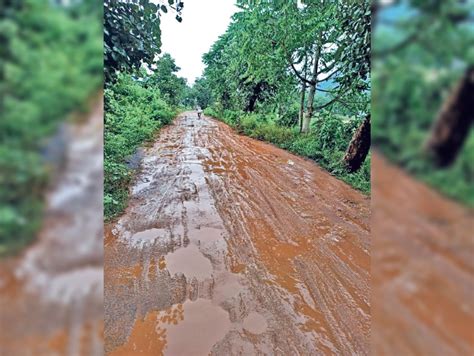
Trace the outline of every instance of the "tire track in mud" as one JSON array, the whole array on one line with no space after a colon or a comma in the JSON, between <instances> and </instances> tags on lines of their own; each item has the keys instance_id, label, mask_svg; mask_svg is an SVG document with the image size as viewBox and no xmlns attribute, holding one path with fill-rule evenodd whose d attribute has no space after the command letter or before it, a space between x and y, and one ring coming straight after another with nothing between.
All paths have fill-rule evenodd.
<instances>
[{"instance_id":1,"label":"tire track in mud","mask_svg":"<svg viewBox=\"0 0 474 356\"><path fill-rule=\"evenodd\" d=\"M174 124L163 129L153 146L146 149L140 172L132 187L130 204L123 216L106 229L105 250L105 329L106 351L109 355L157 354L174 355L201 355L266 354L270 355L369 354L370 314L369 202L367 198L325 172L313 163L267 144L238 135L227 126L209 118L198 119L194 114L186 113L176 119Z\"/></svg>"},{"instance_id":2,"label":"tire track in mud","mask_svg":"<svg viewBox=\"0 0 474 356\"><path fill-rule=\"evenodd\" d=\"M450 200L416 180L375 152L372 157L373 173L373 207L372 230L374 236L372 250L373 310L372 336L372 353L378 355L472 355L474 348L474 331L472 327L474 322L474 211Z\"/></svg>"}]
</instances>

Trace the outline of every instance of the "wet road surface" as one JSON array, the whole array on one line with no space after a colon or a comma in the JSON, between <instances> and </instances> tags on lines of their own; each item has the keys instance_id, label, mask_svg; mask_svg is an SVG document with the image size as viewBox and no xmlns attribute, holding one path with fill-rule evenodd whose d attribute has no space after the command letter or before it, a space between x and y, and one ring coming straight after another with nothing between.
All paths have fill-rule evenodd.
<instances>
[{"instance_id":1,"label":"wet road surface","mask_svg":"<svg viewBox=\"0 0 474 356\"><path fill-rule=\"evenodd\" d=\"M92 112L78 123L67 125L65 166L46 196L46 207L44 224L35 242L20 255L0 262L0 355L31 356L53 356L57 355L86 356L103 355L103 219L102 215L103 177L103 106L101 100Z\"/></svg>"},{"instance_id":2,"label":"wet road surface","mask_svg":"<svg viewBox=\"0 0 474 356\"><path fill-rule=\"evenodd\" d=\"M264 143L237 134L224 124L208 118L198 119L195 113L184 113L170 126L163 129L153 145L145 150L140 172L132 186L129 206L123 216L106 228L105 247L105 347L107 355L263 355L368 354L370 349L370 274L369 199L321 169L316 164Z\"/></svg>"},{"instance_id":3,"label":"wet road surface","mask_svg":"<svg viewBox=\"0 0 474 356\"><path fill-rule=\"evenodd\" d=\"M372 264L372 355L474 355L474 211L447 199L389 163L378 154L372 154L372 246L371 254Z\"/></svg>"}]
</instances>

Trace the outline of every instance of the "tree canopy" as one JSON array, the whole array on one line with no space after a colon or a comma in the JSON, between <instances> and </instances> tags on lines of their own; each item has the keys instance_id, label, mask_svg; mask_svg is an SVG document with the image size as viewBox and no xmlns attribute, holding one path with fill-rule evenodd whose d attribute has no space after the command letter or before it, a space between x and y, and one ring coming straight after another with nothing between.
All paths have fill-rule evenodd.
<instances>
[{"instance_id":1,"label":"tree canopy","mask_svg":"<svg viewBox=\"0 0 474 356\"><path fill-rule=\"evenodd\" d=\"M338 103L352 107L357 111L365 106L367 112L370 83L370 5L369 1L346 4L336 1L303 2L238 1L239 11L233 17L233 21L227 30L204 56L206 67L204 78L210 83L214 99L225 109L242 109L248 112L255 112L257 104L276 107L284 113L288 109L295 93L299 91L306 94L306 124L305 131L309 130L310 122L314 112Z\"/></svg>"},{"instance_id":2,"label":"tree canopy","mask_svg":"<svg viewBox=\"0 0 474 356\"><path fill-rule=\"evenodd\" d=\"M158 5L149 0L134 0L130 1L116 0L104 0L104 62L106 79L110 80L117 71L126 71L137 70L144 64L150 67L156 63L157 56L161 51L161 40L160 19L161 13L166 13L170 10L175 12L177 21L182 21L181 13L184 6L183 2L176 0L168 0L168 6L164 5Z\"/></svg>"}]
</instances>

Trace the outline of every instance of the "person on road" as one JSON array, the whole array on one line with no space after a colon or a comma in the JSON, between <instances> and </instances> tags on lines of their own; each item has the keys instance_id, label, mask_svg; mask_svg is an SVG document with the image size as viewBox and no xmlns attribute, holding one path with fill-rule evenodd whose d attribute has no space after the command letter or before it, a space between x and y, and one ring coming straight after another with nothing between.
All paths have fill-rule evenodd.
<instances>
[{"instance_id":1,"label":"person on road","mask_svg":"<svg viewBox=\"0 0 474 356\"><path fill-rule=\"evenodd\" d=\"M201 119L202 114L202 110L200 106L197 106L196 111L197 111L198 119Z\"/></svg>"}]
</instances>

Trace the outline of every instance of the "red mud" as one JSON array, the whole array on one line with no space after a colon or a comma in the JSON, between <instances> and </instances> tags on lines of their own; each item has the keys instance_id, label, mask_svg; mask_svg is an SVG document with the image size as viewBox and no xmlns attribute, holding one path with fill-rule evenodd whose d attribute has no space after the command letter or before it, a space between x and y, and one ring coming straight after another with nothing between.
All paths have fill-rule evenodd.
<instances>
[{"instance_id":1,"label":"red mud","mask_svg":"<svg viewBox=\"0 0 474 356\"><path fill-rule=\"evenodd\" d=\"M271 354L275 355L368 354L370 349L370 312L369 199L309 161L267 144L237 134L224 124L207 118L198 120L195 114L187 113L163 130L153 146L146 150L140 172L131 190L132 194L128 209L116 223L108 227L105 245L105 327L106 351L108 355L198 355Z\"/></svg>"},{"instance_id":2,"label":"red mud","mask_svg":"<svg viewBox=\"0 0 474 356\"><path fill-rule=\"evenodd\" d=\"M372 157L372 242L372 355L474 355L474 212L448 200L390 164L375 153Z\"/></svg>"}]
</instances>

